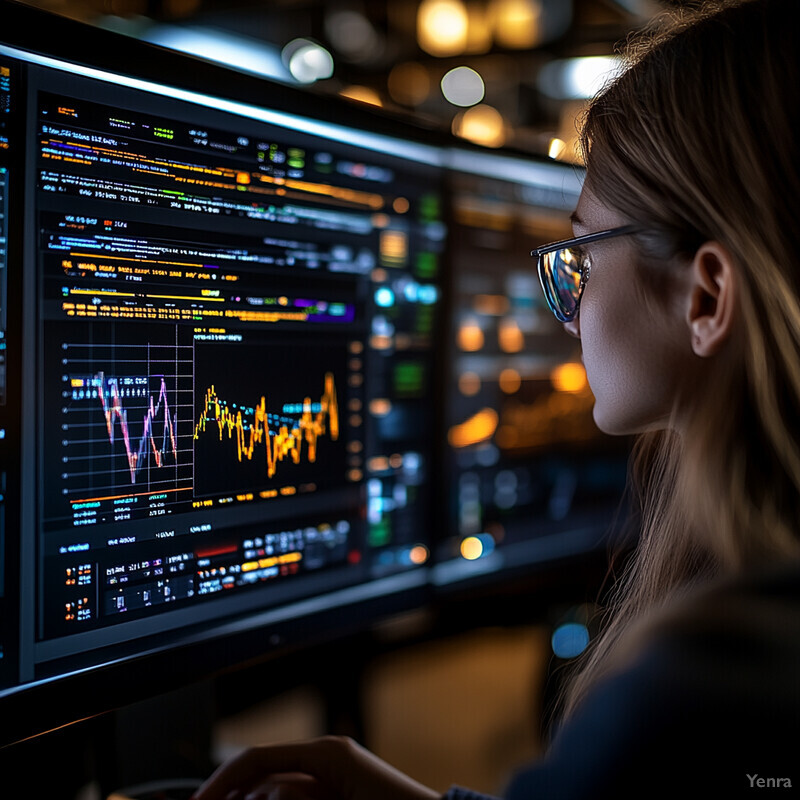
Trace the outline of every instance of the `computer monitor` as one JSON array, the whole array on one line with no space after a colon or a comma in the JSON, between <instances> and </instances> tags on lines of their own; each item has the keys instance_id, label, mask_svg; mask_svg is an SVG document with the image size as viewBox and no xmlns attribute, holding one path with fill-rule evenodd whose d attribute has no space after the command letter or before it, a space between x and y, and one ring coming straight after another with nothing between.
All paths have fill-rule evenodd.
<instances>
[{"instance_id":1,"label":"computer monitor","mask_svg":"<svg viewBox=\"0 0 800 800\"><path fill-rule=\"evenodd\" d=\"M445 291L449 302L443 426L447 439L443 444L445 517L437 543L433 582L445 593L508 580L512 573L523 575L595 556L602 571L608 548L624 541L625 508L622 503L630 441L601 434L592 418L593 400L581 358L580 343L563 329L546 305L530 252L533 247L572 236L569 216L576 206L583 182L583 167L508 151L480 152L462 147L451 151L447 176L452 272Z\"/></svg>"},{"instance_id":2,"label":"computer monitor","mask_svg":"<svg viewBox=\"0 0 800 800\"><path fill-rule=\"evenodd\" d=\"M446 230L443 217L442 152L424 131L304 92L273 84L12 3L2 2L0 42L0 482L0 744L7 744L290 644L364 624L377 615L419 604L429 585L435 422L433 395Z\"/></svg>"}]
</instances>

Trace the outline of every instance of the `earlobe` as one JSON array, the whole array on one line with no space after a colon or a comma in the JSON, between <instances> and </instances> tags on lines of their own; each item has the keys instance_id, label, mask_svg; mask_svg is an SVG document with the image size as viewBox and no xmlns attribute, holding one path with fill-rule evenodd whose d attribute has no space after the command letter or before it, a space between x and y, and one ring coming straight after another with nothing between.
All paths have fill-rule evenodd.
<instances>
[{"instance_id":1,"label":"earlobe","mask_svg":"<svg viewBox=\"0 0 800 800\"><path fill-rule=\"evenodd\" d=\"M708 241L699 248L692 261L688 322L691 334L691 346L696 355L706 358L717 354L731 335L735 323L737 295L737 275L733 258L727 248L715 241Z\"/></svg>"}]
</instances>

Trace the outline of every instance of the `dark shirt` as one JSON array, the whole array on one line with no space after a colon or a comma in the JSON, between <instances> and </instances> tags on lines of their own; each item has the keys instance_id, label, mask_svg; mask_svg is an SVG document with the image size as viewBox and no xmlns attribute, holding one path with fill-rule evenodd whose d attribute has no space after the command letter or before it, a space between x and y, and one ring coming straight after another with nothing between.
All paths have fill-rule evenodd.
<instances>
[{"instance_id":1,"label":"dark shirt","mask_svg":"<svg viewBox=\"0 0 800 800\"><path fill-rule=\"evenodd\" d=\"M621 671L602 680L558 731L545 758L516 774L504 795L507 800L599 800L603 798L712 797L800 797L800 564L795 564L710 588L656 625L634 659ZM449 800L478 800L485 796L454 787L444 796Z\"/></svg>"}]
</instances>

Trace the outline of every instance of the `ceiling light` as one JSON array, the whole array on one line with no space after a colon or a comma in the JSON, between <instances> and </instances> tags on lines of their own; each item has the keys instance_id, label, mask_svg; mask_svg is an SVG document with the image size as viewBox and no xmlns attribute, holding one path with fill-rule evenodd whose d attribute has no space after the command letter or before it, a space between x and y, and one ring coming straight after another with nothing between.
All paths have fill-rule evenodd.
<instances>
[{"instance_id":1,"label":"ceiling light","mask_svg":"<svg viewBox=\"0 0 800 800\"><path fill-rule=\"evenodd\" d=\"M531 48L538 43L541 37L541 21L542 9L540 0L492 0L489 12L494 24L494 33L497 43L504 47L519 49Z\"/></svg>"},{"instance_id":2,"label":"ceiling light","mask_svg":"<svg viewBox=\"0 0 800 800\"><path fill-rule=\"evenodd\" d=\"M490 147L501 147L505 141L505 121L499 112L491 106L486 104L480 104L459 113L453 121L452 128L454 134L478 144Z\"/></svg>"},{"instance_id":3,"label":"ceiling light","mask_svg":"<svg viewBox=\"0 0 800 800\"><path fill-rule=\"evenodd\" d=\"M446 99L454 105L464 107L473 106L483 100L485 89L484 81L478 72L466 66L462 66L453 69L446 73L441 82L441 90Z\"/></svg>"},{"instance_id":4,"label":"ceiling light","mask_svg":"<svg viewBox=\"0 0 800 800\"><path fill-rule=\"evenodd\" d=\"M332 56L326 49L317 43L307 39L295 39L287 44L282 51L282 57L293 77L299 82L308 84L332 77L334 64Z\"/></svg>"},{"instance_id":5,"label":"ceiling light","mask_svg":"<svg viewBox=\"0 0 800 800\"><path fill-rule=\"evenodd\" d=\"M422 0L417 13L417 36L420 47L427 52L435 56L451 56L463 52L467 44L468 24L468 15L464 4L459 0Z\"/></svg>"},{"instance_id":6,"label":"ceiling light","mask_svg":"<svg viewBox=\"0 0 800 800\"><path fill-rule=\"evenodd\" d=\"M472 54L487 53L492 47L492 29L487 11L483 4L471 1L467 6L468 21L467 40L465 52Z\"/></svg>"},{"instance_id":7,"label":"ceiling light","mask_svg":"<svg viewBox=\"0 0 800 800\"><path fill-rule=\"evenodd\" d=\"M622 67L622 60L616 56L592 56L580 58L562 59L551 61L542 68L537 79L537 86L544 94L552 98L562 100L577 100L591 98L601 90L606 83L617 75Z\"/></svg>"},{"instance_id":8,"label":"ceiling light","mask_svg":"<svg viewBox=\"0 0 800 800\"><path fill-rule=\"evenodd\" d=\"M565 153L567 145L562 139L555 137L550 142L548 153L549 157L555 159L559 159Z\"/></svg>"}]
</instances>

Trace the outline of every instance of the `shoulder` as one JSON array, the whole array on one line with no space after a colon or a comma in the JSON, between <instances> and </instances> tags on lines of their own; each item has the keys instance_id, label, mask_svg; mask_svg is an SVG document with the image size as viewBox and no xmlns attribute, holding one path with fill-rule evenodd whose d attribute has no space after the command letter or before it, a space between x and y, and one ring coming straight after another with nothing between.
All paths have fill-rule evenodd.
<instances>
[{"instance_id":1,"label":"shoulder","mask_svg":"<svg viewBox=\"0 0 800 800\"><path fill-rule=\"evenodd\" d=\"M683 743L709 741L709 737L722 744L728 743L729 753L782 747L784 731L800 735L800 563L793 562L719 582L693 594L654 621L633 661L615 677L616 688L640 708L649 722L680 730Z\"/></svg>"},{"instance_id":2,"label":"shoulder","mask_svg":"<svg viewBox=\"0 0 800 800\"><path fill-rule=\"evenodd\" d=\"M534 790L565 798L627 796L627 792L638 791L650 797L720 791L729 797L750 788L748 775L792 779L793 786L800 786L800 771L796 767L796 743L800 737L800 563L714 585L692 595L655 621L626 665L600 682L557 734L546 760L518 776L508 792L511 798L531 796Z\"/></svg>"},{"instance_id":3,"label":"shoulder","mask_svg":"<svg viewBox=\"0 0 800 800\"><path fill-rule=\"evenodd\" d=\"M800 700L800 574L800 563L792 562L718 583L693 594L655 621L642 645L641 660L657 673L668 667L687 688L698 686L712 696L744 690L749 698L758 697L763 703L776 688L784 699Z\"/></svg>"}]
</instances>

